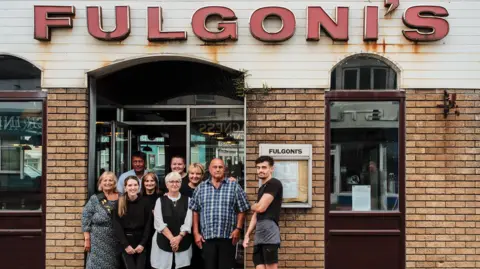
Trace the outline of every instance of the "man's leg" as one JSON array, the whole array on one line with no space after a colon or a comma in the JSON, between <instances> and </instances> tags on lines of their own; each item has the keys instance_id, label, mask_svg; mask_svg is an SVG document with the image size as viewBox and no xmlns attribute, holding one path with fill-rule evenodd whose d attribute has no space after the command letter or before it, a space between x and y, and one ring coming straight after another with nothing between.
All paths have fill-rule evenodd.
<instances>
[{"instance_id":1,"label":"man's leg","mask_svg":"<svg viewBox=\"0 0 480 269\"><path fill-rule=\"evenodd\" d=\"M236 246L232 244L232 239L219 239L220 244L219 245L219 249L218 256L219 254L218 262L219 266L218 269L231 269L234 267L235 255ZM207 268L209 269L209 267L205 267Z\"/></svg>"},{"instance_id":2,"label":"man's leg","mask_svg":"<svg viewBox=\"0 0 480 269\"><path fill-rule=\"evenodd\" d=\"M271 244L265 244L267 245L263 245L263 249L262 250L263 254L264 262L266 269L277 269L278 267L278 245Z\"/></svg>"},{"instance_id":3,"label":"man's leg","mask_svg":"<svg viewBox=\"0 0 480 269\"><path fill-rule=\"evenodd\" d=\"M202 254L205 268L212 269L219 269L218 266L218 262L219 256L217 244L217 239L212 239L208 240L205 240L202 247Z\"/></svg>"}]
</instances>

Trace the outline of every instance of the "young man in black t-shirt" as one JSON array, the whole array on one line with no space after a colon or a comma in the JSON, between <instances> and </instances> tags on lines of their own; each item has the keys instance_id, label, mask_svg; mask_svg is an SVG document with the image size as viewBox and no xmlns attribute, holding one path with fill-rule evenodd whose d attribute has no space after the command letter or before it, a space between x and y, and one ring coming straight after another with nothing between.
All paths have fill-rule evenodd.
<instances>
[{"instance_id":1,"label":"young man in black t-shirt","mask_svg":"<svg viewBox=\"0 0 480 269\"><path fill-rule=\"evenodd\" d=\"M280 245L280 231L278 225L283 195L283 188L282 184L278 179L272 178L274 167L274 160L268 156L261 156L255 161L258 179L259 178L262 184L258 191L257 202L250 208L254 213L244 238L243 244L244 248L248 247L250 233L256 228L254 243L253 261L256 269L278 269L278 249Z\"/></svg>"}]
</instances>

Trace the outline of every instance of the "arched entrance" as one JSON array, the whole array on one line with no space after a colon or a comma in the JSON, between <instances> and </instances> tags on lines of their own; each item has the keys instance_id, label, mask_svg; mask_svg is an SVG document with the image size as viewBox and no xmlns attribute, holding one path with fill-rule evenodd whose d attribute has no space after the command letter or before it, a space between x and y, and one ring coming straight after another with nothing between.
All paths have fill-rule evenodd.
<instances>
[{"instance_id":1,"label":"arched entrance","mask_svg":"<svg viewBox=\"0 0 480 269\"><path fill-rule=\"evenodd\" d=\"M40 269L45 268L45 215L46 201L45 197L46 137L46 94L41 91L41 70L31 63L13 55L0 55L0 257L2 268L27 268Z\"/></svg>"},{"instance_id":2,"label":"arched entrance","mask_svg":"<svg viewBox=\"0 0 480 269\"><path fill-rule=\"evenodd\" d=\"M184 58L157 58L157 60L144 59L134 65L128 66L128 62L122 63L121 68L111 67L105 72L92 72L90 79L91 105L91 133L95 139L90 142L90 161L89 174L89 194L95 191L95 181L104 170L114 171L117 176L131 169L131 152L140 151L147 155L146 164L147 169L154 172L162 179L170 170L170 157L180 155L186 159L186 163L198 162L207 167L210 160L216 157L224 159L229 174L236 177L240 184L244 187L245 144L244 98L236 93L235 86L239 81L240 72L212 64ZM238 268L243 268L243 264L238 264Z\"/></svg>"},{"instance_id":3,"label":"arched entrance","mask_svg":"<svg viewBox=\"0 0 480 269\"><path fill-rule=\"evenodd\" d=\"M403 91L398 90L399 69L386 59L376 55L361 54L349 57L338 64L332 69L331 80L331 89L326 95L326 150L326 179L325 215L326 269L342 268L405 269L405 96Z\"/></svg>"}]
</instances>

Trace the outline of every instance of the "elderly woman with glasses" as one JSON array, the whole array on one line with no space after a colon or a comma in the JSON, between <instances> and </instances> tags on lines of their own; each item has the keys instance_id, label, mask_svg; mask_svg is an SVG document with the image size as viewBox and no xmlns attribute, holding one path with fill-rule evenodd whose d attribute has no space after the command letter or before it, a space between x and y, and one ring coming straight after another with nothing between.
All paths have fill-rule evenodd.
<instances>
[{"instance_id":1,"label":"elderly woman with glasses","mask_svg":"<svg viewBox=\"0 0 480 269\"><path fill-rule=\"evenodd\" d=\"M188 207L189 197L183 195L179 192L182 182L182 176L177 172L171 172L165 177L165 181L168 192L163 196L157 199L154 211L154 225L156 232L153 237L152 241L151 260L151 267L158 269L176 269L190 266L192 255L192 244L193 240L191 235L192 219L192 212Z\"/></svg>"}]
</instances>

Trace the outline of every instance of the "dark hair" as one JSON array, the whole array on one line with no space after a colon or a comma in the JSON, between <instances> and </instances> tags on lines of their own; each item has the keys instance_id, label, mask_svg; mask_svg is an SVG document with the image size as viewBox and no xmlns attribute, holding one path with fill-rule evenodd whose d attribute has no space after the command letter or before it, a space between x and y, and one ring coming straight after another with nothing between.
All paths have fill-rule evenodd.
<instances>
[{"instance_id":1,"label":"dark hair","mask_svg":"<svg viewBox=\"0 0 480 269\"><path fill-rule=\"evenodd\" d=\"M132 157L131 155L132 159L135 157L141 158L144 161L146 161L146 154L143 152L139 151L135 151L134 153L133 151Z\"/></svg>"},{"instance_id":2,"label":"dark hair","mask_svg":"<svg viewBox=\"0 0 480 269\"><path fill-rule=\"evenodd\" d=\"M262 156L258 157L255 161L255 165L260 164L258 163L266 162L264 161L268 162L269 165L272 166L274 165L274 161L272 157L268 156Z\"/></svg>"},{"instance_id":3,"label":"dark hair","mask_svg":"<svg viewBox=\"0 0 480 269\"><path fill-rule=\"evenodd\" d=\"M175 155L171 157L171 159L170 164L174 158L177 158L182 159L183 163L186 165L186 161L184 157L180 155Z\"/></svg>"}]
</instances>

